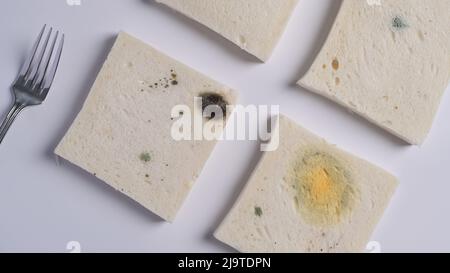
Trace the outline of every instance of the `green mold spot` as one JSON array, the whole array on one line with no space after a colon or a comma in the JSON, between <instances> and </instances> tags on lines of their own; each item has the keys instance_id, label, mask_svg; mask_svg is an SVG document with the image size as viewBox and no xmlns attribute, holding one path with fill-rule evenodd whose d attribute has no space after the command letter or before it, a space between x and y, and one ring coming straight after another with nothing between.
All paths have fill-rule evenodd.
<instances>
[{"instance_id":1,"label":"green mold spot","mask_svg":"<svg viewBox=\"0 0 450 273\"><path fill-rule=\"evenodd\" d=\"M260 208L262 207L257 206L254 208L254 212L256 216L261 217L263 213L262 209Z\"/></svg>"},{"instance_id":2,"label":"green mold spot","mask_svg":"<svg viewBox=\"0 0 450 273\"><path fill-rule=\"evenodd\" d=\"M396 29L403 29L409 27L407 23L406 24L405 20L398 16L397 16L392 19L392 27Z\"/></svg>"},{"instance_id":3,"label":"green mold spot","mask_svg":"<svg viewBox=\"0 0 450 273\"><path fill-rule=\"evenodd\" d=\"M144 162L146 163L151 161L152 157L151 159L151 156L149 152L144 152L140 154L139 159Z\"/></svg>"}]
</instances>

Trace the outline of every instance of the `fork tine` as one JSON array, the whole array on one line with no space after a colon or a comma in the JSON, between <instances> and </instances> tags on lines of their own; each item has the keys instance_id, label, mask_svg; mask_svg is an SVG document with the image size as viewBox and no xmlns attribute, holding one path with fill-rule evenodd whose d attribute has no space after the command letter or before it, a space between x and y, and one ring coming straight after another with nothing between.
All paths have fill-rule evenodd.
<instances>
[{"instance_id":1,"label":"fork tine","mask_svg":"<svg viewBox=\"0 0 450 273\"><path fill-rule=\"evenodd\" d=\"M54 37L49 50L48 51L46 56L42 63L42 67L40 64L40 68L33 82L33 83L32 87L35 88L41 86L45 75L48 69L52 55L53 55L55 46L59 35L59 31L57 31L55 37Z\"/></svg>"},{"instance_id":2,"label":"fork tine","mask_svg":"<svg viewBox=\"0 0 450 273\"><path fill-rule=\"evenodd\" d=\"M59 43L58 49L57 49L55 57L49 71L47 71L43 81L40 87L43 89L42 94L43 98L45 99L52 84L57 70L62 53L63 48L64 44L65 35L63 34L62 33L62 37Z\"/></svg>"},{"instance_id":3,"label":"fork tine","mask_svg":"<svg viewBox=\"0 0 450 273\"><path fill-rule=\"evenodd\" d=\"M46 25L44 25L39 34L33 46L31 54L28 56L21 69L19 73L19 77L25 77L26 73L29 71L31 63L33 60L35 56L42 37L44 32L46 28Z\"/></svg>"},{"instance_id":4,"label":"fork tine","mask_svg":"<svg viewBox=\"0 0 450 273\"><path fill-rule=\"evenodd\" d=\"M40 67L41 67L42 61L43 58L47 48L48 43L52 33L53 28L50 28L50 30L48 33L44 43L37 57L38 58L34 58L31 64L29 73L26 75L25 79L28 83L30 81L32 84L35 79Z\"/></svg>"}]
</instances>

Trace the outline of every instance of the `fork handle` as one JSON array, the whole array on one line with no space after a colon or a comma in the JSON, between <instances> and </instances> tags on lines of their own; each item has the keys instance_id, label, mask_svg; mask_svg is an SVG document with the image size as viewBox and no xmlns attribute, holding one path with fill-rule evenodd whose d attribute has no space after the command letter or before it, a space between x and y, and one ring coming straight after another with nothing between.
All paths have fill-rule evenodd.
<instances>
[{"instance_id":1,"label":"fork handle","mask_svg":"<svg viewBox=\"0 0 450 273\"><path fill-rule=\"evenodd\" d=\"M25 107L25 105L15 102L17 103L14 103L10 110L8 114L5 118L3 122L0 127L0 144L1 144L7 132L15 119L18 115Z\"/></svg>"}]
</instances>

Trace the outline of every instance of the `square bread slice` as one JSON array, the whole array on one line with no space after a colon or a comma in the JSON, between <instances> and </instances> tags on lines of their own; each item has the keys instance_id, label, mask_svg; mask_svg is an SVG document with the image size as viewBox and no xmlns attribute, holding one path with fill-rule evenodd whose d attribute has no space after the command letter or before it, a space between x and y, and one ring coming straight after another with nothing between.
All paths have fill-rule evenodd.
<instances>
[{"instance_id":1,"label":"square bread slice","mask_svg":"<svg viewBox=\"0 0 450 273\"><path fill-rule=\"evenodd\" d=\"M166 220L172 221L206 162L217 141L197 140L176 141L172 138L171 128L175 120L170 112L175 105L188 105L192 116L197 112L202 122L218 122L213 119L207 120L203 118L202 111L194 111L194 97L202 97L206 94L216 95L229 105L235 104L236 95L234 91L169 57L140 41L122 32L118 37L92 88L83 108L55 151L56 154L91 173ZM179 113L186 115L190 113Z\"/></svg>"},{"instance_id":2,"label":"square bread slice","mask_svg":"<svg viewBox=\"0 0 450 273\"><path fill-rule=\"evenodd\" d=\"M446 0L425 1L421 0L382 0L376 1L344 0L332 30L324 46L308 72L298 83L305 88L328 98L340 104L409 143L416 145L422 144L432 126L435 115L450 78L450 2Z\"/></svg>"},{"instance_id":3,"label":"square bread slice","mask_svg":"<svg viewBox=\"0 0 450 273\"><path fill-rule=\"evenodd\" d=\"M234 43L247 52L255 56L262 61L267 61L283 33L289 19L299 0L155 0L158 2L166 5L192 19L206 26Z\"/></svg>"},{"instance_id":4,"label":"square bread slice","mask_svg":"<svg viewBox=\"0 0 450 273\"><path fill-rule=\"evenodd\" d=\"M339 149L300 127L286 117L281 116L277 128L279 132L279 146L277 150L265 153L234 206L214 234L217 239L242 252L358 252L363 251L392 196L397 186L397 179L382 169Z\"/></svg>"}]
</instances>

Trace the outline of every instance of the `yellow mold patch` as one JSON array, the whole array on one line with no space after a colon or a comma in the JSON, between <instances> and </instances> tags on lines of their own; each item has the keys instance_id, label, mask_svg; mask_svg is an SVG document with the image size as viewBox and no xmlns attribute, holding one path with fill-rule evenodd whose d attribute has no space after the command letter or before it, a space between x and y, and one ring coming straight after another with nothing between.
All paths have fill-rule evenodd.
<instances>
[{"instance_id":1,"label":"yellow mold patch","mask_svg":"<svg viewBox=\"0 0 450 273\"><path fill-rule=\"evenodd\" d=\"M340 223L342 219L349 215L354 208L358 195L357 185L352 180L349 174L337 159L326 153L322 152L309 152L301 154L294 164L291 173L289 181L295 190L294 200L297 208L302 216L308 223L322 226L333 225Z\"/></svg>"}]
</instances>

